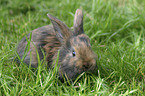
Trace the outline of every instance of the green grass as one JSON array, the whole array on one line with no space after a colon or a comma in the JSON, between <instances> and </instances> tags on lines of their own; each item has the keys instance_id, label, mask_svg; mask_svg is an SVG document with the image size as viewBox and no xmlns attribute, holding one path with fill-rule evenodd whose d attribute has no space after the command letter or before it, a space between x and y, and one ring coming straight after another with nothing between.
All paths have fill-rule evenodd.
<instances>
[{"instance_id":1,"label":"green grass","mask_svg":"<svg viewBox=\"0 0 145 96\"><path fill-rule=\"evenodd\" d=\"M43 0L45 1L39 0L0 0L0 96L20 96L18 95L27 96L35 96L66 95L71 96L75 95L88 96L100 96L116 96L135 95L141 96L145 95L145 0ZM57 66L53 69L49 70L42 66L40 66L36 69L31 68L22 63L19 65L13 60L16 53L16 48L19 41L27 34L32 30L39 27L50 24L50 20L48 18L46 14L49 13L55 16L64 22L70 27L74 26L73 25L73 18L76 8L82 8L84 13L84 26L85 32L91 39L92 48L98 56L97 65L98 63L98 76L94 75L82 74L79 76L83 79L76 79L76 81L69 86L65 83L61 83L57 78Z\"/></svg>"}]
</instances>

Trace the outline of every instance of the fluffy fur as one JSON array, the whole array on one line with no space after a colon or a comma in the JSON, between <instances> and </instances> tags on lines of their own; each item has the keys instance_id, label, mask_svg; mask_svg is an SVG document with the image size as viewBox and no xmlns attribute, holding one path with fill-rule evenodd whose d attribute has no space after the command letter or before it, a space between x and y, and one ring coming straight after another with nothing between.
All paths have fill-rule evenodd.
<instances>
[{"instance_id":1,"label":"fluffy fur","mask_svg":"<svg viewBox=\"0 0 145 96\"><path fill-rule=\"evenodd\" d=\"M59 62L58 64L60 65L59 70L59 77L62 81L63 77L64 76L62 75L67 76L68 79L74 79L80 74L83 72L90 71L88 72L93 72L97 71L96 56L92 50L91 47L89 37L86 35L85 34L83 28L83 15L82 10L78 9L77 9L75 14L74 23L74 31L73 31L64 24L63 22L49 14L48 15L53 25L54 26L49 25L41 27L32 31L32 36L31 41L35 44L33 45L31 42L30 46L30 50L26 56L23 62L27 64L27 65L31 64L32 67L37 67L38 65L36 51L34 46L35 45L39 54L39 56L41 60L44 58L41 50L43 49L45 53L46 57L45 59L47 62L48 66L50 66L52 65L52 61L56 59L57 58L58 50L60 51ZM21 59L23 57L24 51L27 44L27 41L25 37L21 40L21 41L18 46L17 51ZM30 52L32 55L32 59L30 63L30 60ZM29 40L29 35L27 37Z\"/></svg>"}]
</instances>

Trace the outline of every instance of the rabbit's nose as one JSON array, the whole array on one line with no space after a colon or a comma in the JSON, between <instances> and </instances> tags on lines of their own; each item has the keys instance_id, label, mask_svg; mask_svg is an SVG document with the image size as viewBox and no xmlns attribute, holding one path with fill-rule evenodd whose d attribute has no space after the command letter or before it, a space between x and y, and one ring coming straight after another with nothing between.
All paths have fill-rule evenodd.
<instances>
[{"instance_id":1,"label":"rabbit's nose","mask_svg":"<svg viewBox=\"0 0 145 96\"><path fill-rule=\"evenodd\" d=\"M87 61L83 62L83 63L82 67L86 70L91 68L91 69L95 67L96 67L96 62L93 58L93 60L90 60L86 62Z\"/></svg>"}]
</instances>

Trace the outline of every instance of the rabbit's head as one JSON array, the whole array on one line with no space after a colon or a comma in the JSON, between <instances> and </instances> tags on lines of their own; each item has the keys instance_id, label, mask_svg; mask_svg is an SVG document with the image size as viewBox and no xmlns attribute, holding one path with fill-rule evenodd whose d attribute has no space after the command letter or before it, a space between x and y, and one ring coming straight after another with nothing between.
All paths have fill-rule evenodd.
<instances>
[{"instance_id":1,"label":"rabbit's head","mask_svg":"<svg viewBox=\"0 0 145 96\"><path fill-rule=\"evenodd\" d=\"M61 43L60 51L59 56L59 63L57 64L60 64L59 69L59 73L60 79L63 79L63 76L67 76L68 79L74 79L80 74L83 72L97 72L96 56L92 50L91 48L89 36L85 35L83 28L83 14L81 10L79 9L78 8L75 14L74 23L74 29L73 31L66 26L63 22L56 18L48 14L48 16L50 19L53 25L54 29L57 34L57 36L59 40ZM55 57L57 57L56 54Z\"/></svg>"}]
</instances>

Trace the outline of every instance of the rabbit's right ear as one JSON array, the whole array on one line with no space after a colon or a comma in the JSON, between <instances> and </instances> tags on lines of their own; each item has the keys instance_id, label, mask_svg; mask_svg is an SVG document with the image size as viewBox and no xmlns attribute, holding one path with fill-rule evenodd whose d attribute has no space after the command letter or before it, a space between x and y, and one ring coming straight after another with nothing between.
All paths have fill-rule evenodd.
<instances>
[{"instance_id":1,"label":"rabbit's right ear","mask_svg":"<svg viewBox=\"0 0 145 96\"><path fill-rule=\"evenodd\" d=\"M68 40L68 37L69 39L72 34L71 30L61 21L53 16L49 14L47 14L47 15L51 21L53 25L54 29L57 33L60 38L63 38L59 41L63 42L63 40Z\"/></svg>"},{"instance_id":2,"label":"rabbit's right ear","mask_svg":"<svg viewBox=\"0 0 145 96\"><path fill-rule=\"evenodd\" d=\"M77 35L84 33L83 24L83 13L81 9L77 9L74 17L74 34Z\"/></svg>"}]
</instances>

